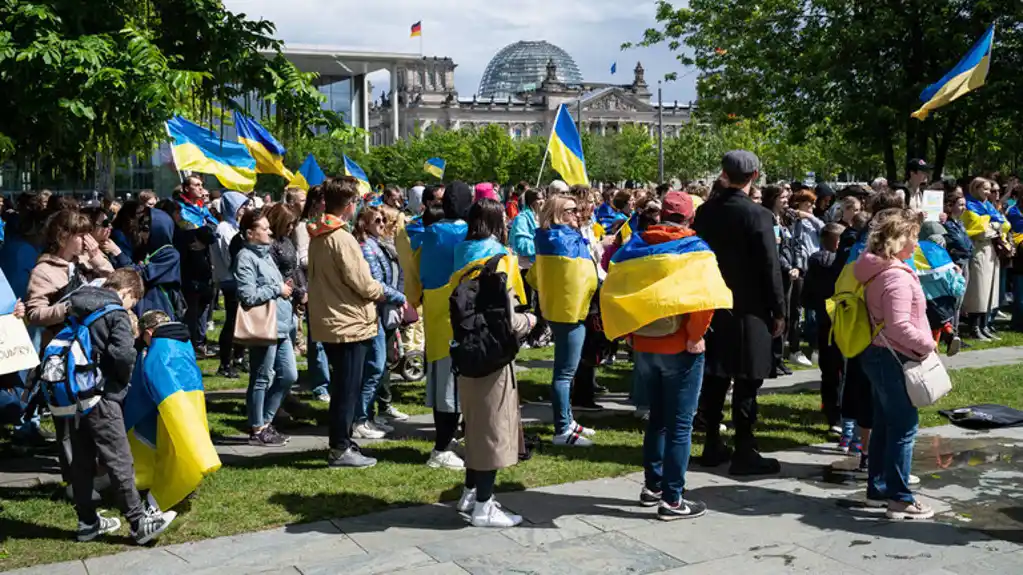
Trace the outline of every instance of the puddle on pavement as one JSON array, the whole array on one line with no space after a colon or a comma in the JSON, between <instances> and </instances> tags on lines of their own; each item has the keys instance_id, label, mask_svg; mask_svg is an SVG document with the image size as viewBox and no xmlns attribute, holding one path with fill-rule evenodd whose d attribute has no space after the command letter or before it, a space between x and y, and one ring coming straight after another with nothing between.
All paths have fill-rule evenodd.
<instances>
[{"instance_id":1,"label":"puddle on pavement","mask_svg":"<svg viewBox=\"0 0 1023 575\"><path fill-rule=\"evenodd\" d=\"M951 507L950 511L936 515L935 521L983 532L995 538L1023 544L1023 443L1003 438L959 438L919 437L915 446L912 472L921 478L921 483L912 489L933 498L939 499ZM819 487L835 491L837 505L847 508L863 508L862 503L848 497L850 491L865 489L865 474L849 471L839 471L826 468L821 479L815 482Z\"/></svg>"}]
</instances>

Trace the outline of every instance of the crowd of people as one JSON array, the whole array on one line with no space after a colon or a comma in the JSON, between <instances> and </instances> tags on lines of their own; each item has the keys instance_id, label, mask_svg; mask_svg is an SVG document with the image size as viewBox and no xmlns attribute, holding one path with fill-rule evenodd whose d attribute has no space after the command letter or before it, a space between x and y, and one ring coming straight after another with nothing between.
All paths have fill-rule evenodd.
<instances>
[{"instance_id":1,"label":"crowd of people","mask_svg":"<svg viewBox=\"0 0 1023 575\"><path fill-rule=\"evenodd\" d=\"M456 507L476 526L513 527L523 519L504 511L493 497L497 471L528 457L514 367L506 362L480 378L462 375L453 359L452 292L492 257L506 279L509 329L523 342L539 342L549 332L554 349L551 401L555 445L581 449L599 443L599 432L576 421L575 412L600 411L597 372L626 346L634 363L631 399L647 422L643 449L645 480L638 501L666 520L701 516L707 506L688 497L684 486L694 428L706 434L700 466L728 464L731 475L778 474L779 461L760 455L755 436L758 392L765 379L791 373L787 363L820 368L822 410L842 450L858 456L850 467L870 478L865 498L895 518L927 518L934 512L912 495L910 465L918 413L906 394L902 363L922 358L944 343L951 355L966 346L959 333L980 340L999 339L995 324L1011 292L1013 310L1023 305L1023 282L1014 276L1015 247L1023 237L1019 181L994 175L929 184L931 167L921 160L910 161L906 186L892 186L882 179L841 189L795 182L762 186L757 156L740 149L724 156L721 175L712 185L600 190L553 181L546 189L521 184L503 195L492 183L419 185L366 196L352 177L331 178L307 191L289 188L278 203L232 191L210 194L199 177L187 176L172 198L160 200L150 191L126 202L80 202L65 196L26 192L3 215L5 235L0 264L39 351L73 318L82 319L108 302L125 308L93 326L105 385L98 408L75 420L55 418L61 465L78 513L80 541L118 529L118 521L97 515L92 493L97 458L108 471L136 540L145 542L160 534L175 517L139 497L121 411L139 350L158 336L189 343L195 358L219 358L218 376L249 379L245 398L250 445L268 448L286 446L290 438L275 427L299 379L298 355L308 358L305 386L316 400L329 402L329 467L369 468L378 462L362 451L356 440L385 438L407 416L392 405L387 361L403 326L421 323L425 333L426 405L433 410L435 441L426 465L465 471L464 489ZM860 284L876 336L863 354L845 358L834 342L827 301L840 291L844 273ZM31 375L6 380L5 422L14 425L16 439L51 438L39 421L47 403L32 393ZM946 208L936 220L924 215L924 190L941 190ZM226 321L216 343L206 339L215 305L223 305ZM726 445L723 409L730 389L734 443ZM639 285L659 293L646 307L633 304ZM670 258L670 264L640 267L651 258ZM942 253L953 266L929 265Z\"/></svg>"}]
</instances>

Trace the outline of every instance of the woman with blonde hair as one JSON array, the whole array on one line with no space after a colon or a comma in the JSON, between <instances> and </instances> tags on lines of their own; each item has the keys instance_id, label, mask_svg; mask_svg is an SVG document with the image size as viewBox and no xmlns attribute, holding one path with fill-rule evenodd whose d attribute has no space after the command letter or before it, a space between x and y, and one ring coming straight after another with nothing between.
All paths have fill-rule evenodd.
<instances>
[{"instance_id":1,"label":"woman with blonde hair","mask_svg":"<svg viewBox=\"0 0 1023 575\"><path fill-rule=\"evenodd\" d=\"M857 358L871 384L874 408L873 423L869 444L867 503L876 507L887 506L887 516L892 519L926 519L933 516L933 509L915 499L909 487L913 447L919 420L918 412L907 394L903 364L908 361L920 361L934 351L936 346L926 315L926 301L918 276L904 261L914 256L920 225L914 213L893 209L878 214L867 239L866 250L855 263L853 271L857 281L865 285L864 295L871 323L881 327L871 345Z\"/></svg>"},{"instance_id":2,"label":"woman with blonde hair","mask_svg":"<svg viewBox=\"0 0 1023 575\"><path fill-rule=\"evenodd\" d=\"M597 288L596 266L590 255L589 243L580 230L579 204L574 196L559 195L549 198L543 208L535 239L536 261L529 275L538 293L542 317L549 321L555 340L554 373L552 383L552 407L554 412L555 434L554 445L591 446L593 441L587 439L596 431L581 426L573 418L570 396L570 388L580 361L586 333L585 320L589 313L591 301Z\"/></svg>"}]
</instances>

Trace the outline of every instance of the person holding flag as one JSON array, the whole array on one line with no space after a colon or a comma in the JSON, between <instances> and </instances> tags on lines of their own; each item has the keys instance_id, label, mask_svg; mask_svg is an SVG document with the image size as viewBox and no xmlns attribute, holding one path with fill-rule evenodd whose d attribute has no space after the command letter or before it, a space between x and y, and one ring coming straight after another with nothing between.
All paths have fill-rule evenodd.
<instances>
[{"instance_id":1,"label":"person holding flag","mask_svg":"<svg viewBox=\"0 0 1023 575\"><path fill-rule=\"evenodd\" d=\"M973 243L973 253L970 260L968 273L969 281L963 304L963 311L968 314L970 331L972 337L985 341L998 338L989 322L989 312L996 307L999 300L999 257L995 247L996 242L1003 241L1003 235L1009 231L1010 226L1006 219L988 199L993 186L990 180L983 178L976 178L969 184L969 193L966 199L966 210L961 217L967 233Z\"/></svg>"},{"instance_id":2,"label":"person holding flag","mask_svg":"<svg viewBox=\"0 0 1023 575\"><path fill-rule=\"evenodd\" d=\"M682 191L670 191L663 199L660 222L637 234L616 253L601 292L600 300L605 333L610 339L632 334L637 378L646 388L650 409L644 444L645 483L640 495L640 505L658 507L658 516L663 520L699 517L707 511L705 503L684 499L685 473L688 466L693 421L702 384L705 346L704 337L716 309L731 309L733 296L721 275L714 252L688 226L695 214L692 198Z\"/></svg>"}]
</instances>

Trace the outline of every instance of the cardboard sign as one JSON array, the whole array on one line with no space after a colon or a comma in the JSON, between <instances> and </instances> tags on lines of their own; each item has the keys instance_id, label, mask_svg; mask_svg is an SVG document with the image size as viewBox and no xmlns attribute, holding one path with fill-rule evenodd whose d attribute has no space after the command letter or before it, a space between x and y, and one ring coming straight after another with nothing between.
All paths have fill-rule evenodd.
<instances>
[{"instance_id":1,"label":"cardboard sign","mask_svg":"<svg viewBox=\"0 0 1023 575\"><path fill-rule=\"evenodd\" d=\"M925 221L940 221L940 215L943 211L944 207L944 195L943 191L926 190L923 193L922 203L921 207L926 215Z\"/></svg>"},{"instance_id":2,"label":"cardboard sign","mask_svg":"<svg viewBox=\"0 0 1023 575\"><path fill-rule=\"evenodd\" d=\"M23 321L10 314L0 316L0 374L12 373L36 367L39 363L39 357L33 345L25 325Z\"/></svg>"}]
</instances>

